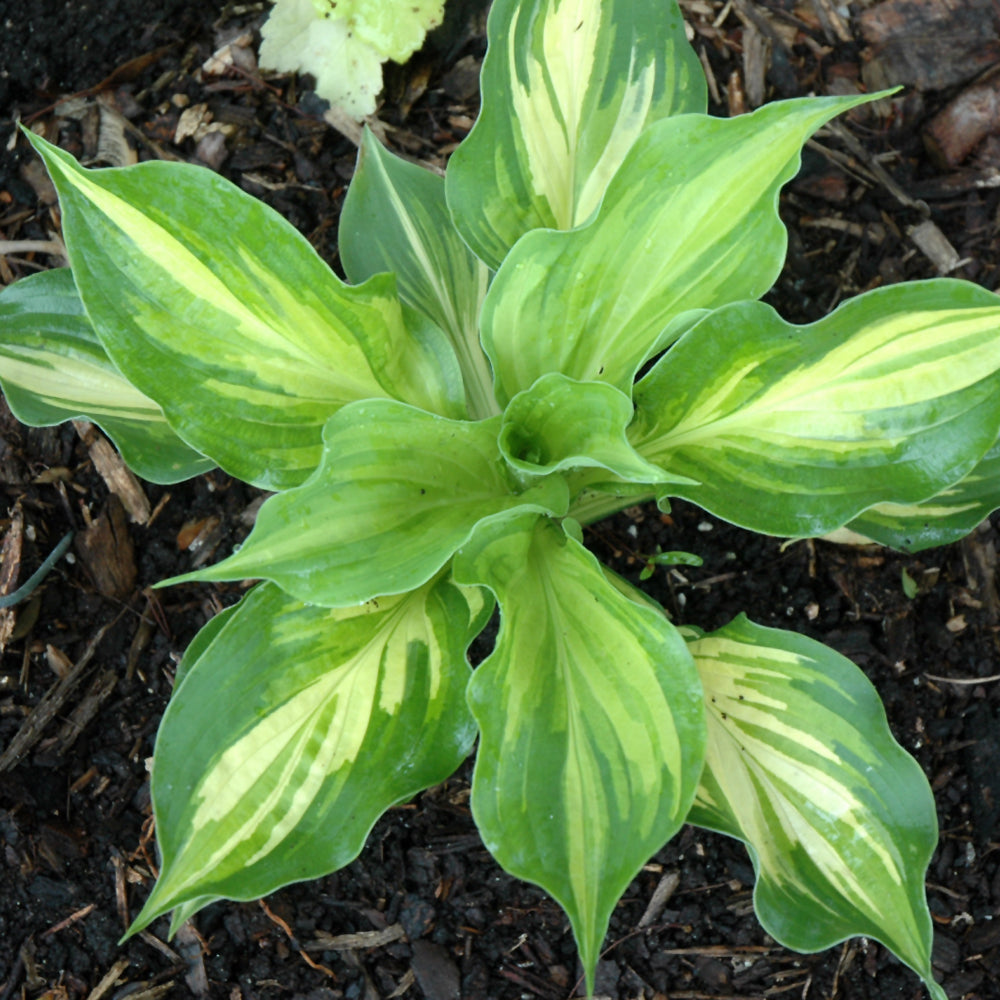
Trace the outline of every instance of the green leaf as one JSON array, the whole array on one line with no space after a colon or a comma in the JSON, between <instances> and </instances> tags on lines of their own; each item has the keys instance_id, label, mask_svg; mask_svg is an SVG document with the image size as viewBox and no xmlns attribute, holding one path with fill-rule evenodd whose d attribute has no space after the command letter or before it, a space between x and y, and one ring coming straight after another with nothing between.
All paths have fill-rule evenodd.
<instances>
[{"instance_id":1,"label":"green leaf","mask_svg":"<svg viewBox=\"0 0 1000 1000\"><path fill-rule=\"evenodd\" d=\"M570 916L591 993L594 970L613 907L643 864L683 823L699 778L704 741L704 711L698 678L683 640L662 613L629 600L607 581L598 561L550 520L526 514L479 527L454 562L455 579L490 587L500 602L502 617L495 652L473 673L468 699L481 730L472 795L472 811L488 848L508 872L544 887Z\"/></svg>"},{"instance_id":2,"label":"green leaf","mask_svg":"<svg viewBox=\"0 0 1000 1000\"><path fill-rule=\"evenodd\" d=\"M120 375L95 335L68 269L57 269L22 279L0 292L0 382L11 409L18 420L30 426L51 426L80 416L99 425L118 447L126 463L147 481L163 484L175 483L210 470L214 464L189 447L171 430L159 406Z\"/></svg>"},{"instance_id":3,"label":"green leaf","mask_svg":"<svg viewBox=\"0 0 1000 1000\"><path fill-rule=\"evenodd\" d=\"M637 419L629 434L634 446L647 459L702 483L697 488L681 486L676 493L741 526L775 535L806 536L832 532L875 502L911 503L924 500L966 475L996 439L1000 416L1000 297L965 282L941 279L878 289L848 301L829 316L802 328L786 323L767 305L743 302L714 312L673 346L636 388Z\"/></svg>"},{"instance_id":4,"label":"green leaf","mask_svg":"<svg viewBox=\"0 0 1000 1000\"><path fill-rule=\"evenodd\" d=\"M464 699L469 670L464 651L488 611L481 592L438 579L409 594L339 611L302 605L269 583L254 589L214 632L174 693L158 734L152 776L152 790L162 868L158 883L128 932L133 935L169 909L181 906L181 920L214 898L253 899L291 882L323 876L356 857L373 823L388 807L449 776L471 749L476 729Z\"/></svg>"},{"instance_id":5,"label":"green leaf","mask_svg":"<svg viewBox=\"0 0 1000 1000\"><path fill-rule=\"evenodd\" d=\"M322 0L278 0L261 29L260 67L285 72L307 72L315 77L315 90L318 95L358 119L375 112L378 95L382 89L382 64L385 57L355 31L351 22L345 17L331 16L330 5Z\"/></svg>"},{"instance_id":6,"label":"green leaf","mask_svg":"<svg viewBox=\"0 0 1000 1000\"><path fill-rule=\"evenodd\" d=\"M879 543L909 552L918 552L929 548L952 543L963 538L1000 505L1000 442L996 442L968 474L952 486L921 503L909 504L881 503L869 508L846 525L854 532Z\"/></svg>"},{"instance_id":7,"label":"green leaf","mask_svg":"<svg viewBox=\"0 0 1000 1000\"><path fill-rule=\"evenodd\" d=\"M557 373L541 376L532 387L514 397L505 411L499 441L504 458L516 469L531 475L543 475L559 470L583 467L603 468L626 479L642 483L664 483L673 480L669 473L641 457L627 440L625 431L633 416L633 407L629 398L611 386L601 383L580 383Z\"/></svg>"},{"instance_id":8,"label":"green leaf","mask_svg":"<svg viewBox=\"0 0 1000 1000\"><path fill-rule=\"evenodd\" d=\"M708 710L708 746L705 767L689 821L745 841L758 876L754 897L756 912L767 932L784 945L803 952L819 951L855 934L880 940L922 977L934 996L946 1000L930 974L931 922L924 895L924 875L938 837L933 796L919 765L892 738L880 700L871 684L853 663L824 645L794 633L760 627L741 616L723 628L689 643L701 678Z\"/></svg>"},{"instance_id":9,"label":"green leaf","mask_svg":"<svg viewBox=\"0 0 1000 1000\"><path fill-rule=\"evenodd\" d=\"M175 691L179 687L189 671L200 658L208 646L231 617L238 613L242 605L238 603L224 609L216 614L205 623L188 645L175 671L173 686Z\"/></svg>"},{"instance_id":10,"label":"green leaf","mask_svg":"<svg viewBox=\"0 0 1000 1000\"><path fill-rule=\"evenodd\" d=\"M571 229L592 216L621 161L647 124L667 116L706 109L706 85L699 62L686 40L683 20L674 0L494 0L488 24L489 44L481 75L482 109L472 132L451 157L447 173L448 201L462 235L477 255L495 270L519 237L536 228Z\"/></svg>"},{"instance_id":11,"label":"green leaf","mask_svg":"<svg viewBox=\"0 0 1000 1000\"><path fill-rule=\"evenodd\" d=\"M360 149L357 169L351 182L339 221L339 246L344 269L351 281L358 284L382 272L396 274L400 298L424 314L448 335L463 371L469 413L483 418L498 412L492 392L492 374L479 340L478 323L482 300L488 287L490 272L464 244L450 220L442 177L389 153L366 128Z\"/></svg>"},{"instance_id":12,"label":"green leaf","mask_svg":"<svg viewBox=\"0 0 1000 1000\"><path fill-rule=\"evenodd\" d=\"M319 461L321 432L325 419L346 403L363 398L391 396L435 412L459 415L460 375L443 334L425 322L409 326L389 275L356 287L343 285L295 230L271 209L205 168L159 161L119 169L83 170L70 155L30 135L59 192L67 248L77 286L93 327L113 362L129 381L157 402L182 437L235 476L265 488L282 489L302 482Z\"/></svg>"},{"instance_id":13,"label":"green leaf","mask_svg":"<svg viewBox=\"0 0 1000 1000\"><path fill-rule=\"evenodd\" d=\"M605 381L627 393L640 366L663 347L666 332L676 336L699 310L761 296L775 282L784 261L787 235L777 212L778 189L796 173L801 147L816 128L869 97L847 98L811 98L771 103L752 114L726 119L688 114L652 124L635 142L612 181L594 221L572 232L535 231L520 239L500 268L485 299L482 320L482 340L495 369L497 399L503 404L546 372L557 371L581 381Z\"/></svg>"},{"instance_id":14,"label":"green leaf","mask_svg":"<svg viewBox=\"0 0 1000 1000\"><path fill-rule=\"evenodd\" d=\"M320 4L348 16L353 31L376 50L383 58L403 63L420 47L427 32L441 24L443 16L444 0L409 0L405 3L395 3L384 0L317 0Z\"/></svg>"},{"instance_id":15,"label":"green leaf","mask_svg":"<svg viewBox=\"0 0 1000 1000\"><path fill-rule=\"evenodd\" d=\"M567 487L559 476L543 479L524 489L513 482L496 446L500 416L476 423L447 420L392 401L375 400L347 405L326 424L322 464L303 486L274 496L263 504L252 533L237 554L216 565L167 582L269 578L298 599L326 606L348 606L380 595L400 593L425 583L441 569L479 521L519 508L564 515L568 504Z\"/></svg>"}]
</instances>

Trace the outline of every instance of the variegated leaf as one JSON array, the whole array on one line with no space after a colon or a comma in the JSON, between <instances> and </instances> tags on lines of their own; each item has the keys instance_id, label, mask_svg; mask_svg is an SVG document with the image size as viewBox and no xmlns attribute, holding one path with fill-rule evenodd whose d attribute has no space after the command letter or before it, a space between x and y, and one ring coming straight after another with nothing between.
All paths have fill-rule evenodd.
<instances>
[{"instance_id":1,"label":"variegated leaf","mask_svg":"<svg viewBox=\"0 0 1000 1000\"><path fill-rule=\"evenodd\" d=\"M159 881L128 933L136 933L169 909L180 906L180 919L216 898L253 899L288 883L325 875L355 858L375 821L388 807L449 776L469 752L476 732L464 698L469 672L464 650L489 613L482 592L438 579L409 594L339 611L302 605L270 583L256 588L213 632L175 691L158 733L152 776L152 791L162 865Z\"/></svg>"},{"instance_id":2,"label":"variegated leaf","mask_svg":"<svg viewBox=\"0 0 1000 1000\"><path fill-rule=\"evenodd\" d=\"M467 696L481 730L472 795L473 814L487 847L509 872L544 887L569 914L591 992L595 967L613 906L644 863L683 824L702 766L704 714L698 678L683 640L662 613L634 604L607 581L596 559L551 520L528 515L480 526L454 562L456 579L489 587L500 601L502 619L495 651L474 673Z\"/></svg>"},{"instance_id":3,"label":"variegated leaf","mask_svg":"<svg viewBox=\"0 0 1000 1000\"><path fill-rule=\"evenodd\" d=\"M175 670L173 684L174 691L180 686L187 674L230 618L239 612L242 605L238 603L225 608L209 619L201 628L187 646L182 657Z\"/></svg>"},{"instance_id":4,"label":"variegated leaf","mask_svg":"<svg viewBox=\"0 0 1000 1000\"><path fill-rule=\"evenodd\" d=\"M966 282L942 279L882 288L848 301L829 316L805 327L792 326L762 303L740 303L714 312L678 341L636 387L637 418L629 437L643 457L702 483L697 487L679 486L676 493L745 528L778 535L820 535L836 529L873 504L889 502L906 504L924 500L966 476L996 439L1000 418L1000 297Z\"/></svg>"},{"instance_id":5,"label":"variegated leaf","mask_svg":"<svg viewBox=\"0 0 1000 1000\"><path fill-rule=\"evenodd\" d=\"M143 478L161 484L174 483L208 471L214 464L185 444L170 428L159 406L122 377L99 342L88 319L69 269L57 269L24 278L0 292L0 381L12 413L28 426L49 426L81 416L98 424L119 448L126 463Z\"/></svg>"},{"instance_id":6,"label":"variegated leaf","mask_svg":"<svg viewBox=\"0 0 1000 1000\"><path fill-rule=\"evenodd\" d=\"M914 504L879 503L865 511L846 525L851 531L877 542L908 552L918 552L928 548L950 544L963 538L1000 506L1000 442L997 442L964 478L926 501Z\"/></svg>"},{"instance_id":7,"label":"variegated leaf","mask_svg":"<svg viewBox=\"0 0 1000 1000\"><path fill-rule=\"evenodd\" d=\"M938 836L933 795L919 765L892 738L880 700L871 684L854 664L824 645L794 633L760 627L741 616L726 627L689 643L704 687L708 716L708 743L705 768L689 821L743 840L748 845L758 878L754 896L756 912L767 932L787 946L806 953L821 950L853 935L864 935L882 942L921 976L936 999L946 1000L930 973L931 923L924 892L924 875Z\"/></svg>"},{"instance_id":8,"label":"variegated leaf","mask_svg":"<svg viewBox=\"0 0 1000 1000\"><path fill-rule=\"evenodd\" d=\"M706 85L699 61L687 42L683 21L674 0L495 0L488 23L489 44L481 79L483 105L474 129L450 159L447 174L448 201L460 232L478 256L495 270L520 235L539 227L569 229L591 217L625 154L649 123L676 114L706 110Z\"/></svg>"},{"instance_id":9,"label":"variegated leaf","mask_svg":"<svg viewBox=\"0 0 1000 1000\"><path fill-rule=\"evenodd\" d=\"M664 331L686 326L695 311L763 295L777 278L783 263L787 236L777 212L778 189L795 174L802 145L821 124L869 97L805 99L772 103L749 115L726 119L686 114L650 125L633 145L611 183L594 221L571 232L535 231L522 238L503 262L484 301L482 339L494 367L497 399L503 403L547 372L557 371L581 381L605 381L628 393L640 365L664 347Z\"/></svg>"},{"instance_id":10,"label":"variegated leaf","mask_svg":"<svg viewBox=\"0 0 1000 1000\"><path fill-rule=\"evenodd\" d=\"M303 486L274 496L264 503L250 536L240 550L220 564L171 580L236 580L249 577L270 579L300 600L327 606L348 606L380 595L401 593L426 582L441 569L479 521L519 508L563 515L568 505L567 486L557 475L525 487L515 482L497 449L500 416L475 423L447 420L393 401L375 400L347 405L325 427L322 464Z\"/></svg>"},{"instance_id":11,"label":"variegated leaf","mask_svg":"<svg viewBox=\"0 0 1000 1000\"><path fill-rule=\"evenodd\" d=\"M448 335L462 368L469 414L481 418L498 412L492 392L492 374L479 340L479 312L489 281L490 271L471 253L452 224L445 198L444 178L389 153L366 128L360 149L358 163L339 220L339 249L345 270L351 282L360 283L382 272L396 273L400 298L422 312Z\"/></svg>"},{"instance_id":12,"label":"variegated leaf","mask_svg":"<svg viewBox=\"0 0 1000 1000\"><path fill-rule=\"evenodd\" d=\"M626 437L626 428L634 416L631 400L612 386L598 382L580 383L555 372L541 377L533 386L514 397L504 412L499 441L504 457L511 466L530 475L544 475L555 471L583 467L603 468L625 479L643 483L663 483L671 481L670 473L644 459L633 449Z\"/></svg>"},{"instance_id":13,"label":"variegated leaf","mask_svg":"<svg viewBox=\"0 0 1000 1000\"><path fill-rule=\"evenodd\" d=\"M278 214L208 169L159 160L121 169L84 170L66 153L32 135L31 141L46 163L61 199L64 235L75 280L94 329L115 365L130 381L159 404L177 433L229 472L259 486L278 490L302 482L319 462L321 429L327 417L349 401L390 395L435 412L459 415L461 386L457 365L444 335L427 321L408 324L389 275L356 287L343 285L302 237Z\"/></svg>"}]
</instances>

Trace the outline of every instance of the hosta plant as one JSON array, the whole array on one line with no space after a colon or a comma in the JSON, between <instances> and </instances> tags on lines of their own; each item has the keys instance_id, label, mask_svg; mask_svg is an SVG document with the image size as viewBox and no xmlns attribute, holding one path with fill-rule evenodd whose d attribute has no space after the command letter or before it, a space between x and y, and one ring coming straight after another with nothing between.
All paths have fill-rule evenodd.
<instances>
[{"instance_id":1,"label":"hosta plant","mask_svg":"<svg viewBox=\"0 0 1000 1000\"><path fill-rule=\"evenodd\" d=\"M507 870L546 889L568 913L589 987L614 905L644 863L687 821L744 840L756 869L755 910L774 939L810 952L859 934L882 941L943 1000L930 968L931 926L922 879L937 837L933 799L917 763L893 740L875 690L852 663L815 641L738 618L712 634L675 626L660 607L589 554L583 527L630 504L681 497L749 530L796 538L848 529L913 550L958 538L996 505L1000 490L1000 298L973 285L946 279L872 290L808 326L794 326L758 300L779 276L786 240L776 201L811 133L867 97L820 97L778 102L736 119L706 117L705 83L676 6L663 0L495 0L478 122L441 177L396 157L367 135L340 222L344 284L284 220L210 171L169 162L87 171L57 148L31 136L59 191L70 269L31 276L0 295L0 372L13 410L28 423L52 423L81 413L102 424L140 474L165 483L215 466L271 492L245 545L186 581L264 581L204 627L183 659L155 747L152 787L162 871L131 931L173 910L173 928L217 898L246 900L349 863L384 810L449 776L477 744L471 808L488 849ZM465 652L498 606L500 628L491 654L472 671Z\"/></svg>"}]
</instances>

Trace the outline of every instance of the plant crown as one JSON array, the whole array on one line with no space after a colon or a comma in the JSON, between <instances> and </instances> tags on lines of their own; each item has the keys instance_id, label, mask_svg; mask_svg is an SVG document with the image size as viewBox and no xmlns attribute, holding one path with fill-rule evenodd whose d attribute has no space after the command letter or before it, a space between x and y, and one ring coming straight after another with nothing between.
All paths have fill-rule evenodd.
<instances>
[{"instance_id":1,"label":"plant crown","mask_svg":"<svg viewBox=\"0 0 1000 1000\"><path fill-rule=\"evenodd\" d=\"M894 741L875 690L855 665L816 641L739 618L710 634L675 626L657 603L600 564L582 544L582 527L635 502L682 497L745 529L798 539L848 529L913 551L962 537L1000 498L1000 297L966 282L942 279L877 289L853 298L816 323L795 327L758 300L779 276L787 240L776 202L810 135L869 96L784 100L731 120L706 116L706 83L673 0L494 0L478 121L440 176L395 156L366 134L339 228L345 285L281 217L205 168L165 162L87 171L60 149L30 135L59 192L70 267L23 279L0 295L0 374L12 409L25 423L48 424L83 414L103 426L138 474L166 484L214 467L271 492L246 543L226 560L179 580L264 581L201 630L184 657L156 742L151 784L163 870L130 934L172 909L172 929L217 898L247 900L348 864L383 811L452 775L479 738L470 806L486 845L504 869L547 890L569 914L589 988L613 907L644 864L686 821L745 841L756 871L755 912L774 939L809 953L857 934L880 940L945 1000L930 971L931 925L922 880L937 837L933 797L918 764ZM499 605L500 627L492 653L473 672L465 651Z\"/></svg>"}]
</instances>

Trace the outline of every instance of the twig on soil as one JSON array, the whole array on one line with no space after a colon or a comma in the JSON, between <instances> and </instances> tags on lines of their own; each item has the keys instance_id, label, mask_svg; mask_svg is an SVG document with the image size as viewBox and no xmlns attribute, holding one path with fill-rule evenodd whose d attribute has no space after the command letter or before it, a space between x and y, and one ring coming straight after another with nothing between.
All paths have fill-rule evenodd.
<instances>
[{"instance_id":1,"label":"twig on soil","mask_svg":"<svg viewBox=\"0 0 1000 1000\"><path fill-rule=\"evenodd\" d=\"M102 978L98 984L88 995L87 1000L98 1000L106 994L116 985L122 974L128 967L131 962L127 959L121 959L116 962Z\"/></svg>"},{"instance_id":2,"label":"twig on soil","mask_svg":"<svg viewBox=\"0 0 1000 1000\"><path fill-rule=\"evenodd\" d=\"M76 707L55 736L55 742L50 752L54 751L60 755L65 754L95 717L102 705L114 690L118 682L118 674L113 669L105 669L99 673L92 683L86 694Z\"/></svg>"},{"instance_id":3,"label":"twig on soil","mask_svg":"<svg viewBox=\"0 0 1000 1000\"><path fill-rule=\"evenodd\" d=\"M974 678L950 678L925 672L924 676L928 679L933 681L953 684L958 685L975 685L1000 681L1000 674L991 675L986 677Z\"/></svg>"},{"instance_id":4,"label":"twig on soil","mask_svg":"<svg viewBox=\"0 0 1000 1000\"><path fill-rule=\"evenodd\" d=\"M0 256L15 255L26 253L42 253L66 259L66 249L61 239L40 240L36 239L22 239L20 240L0 240Z\"/></svg>"},{"instance_id":5,"label":"twig on soil","mask_svg":"<svg viewBox=\"0 0 1000 1000\"><path fill-rule=\"evenodd\" d=\"M79 660L65 676L57 681L47 692L25 720L0 757L0 773L10 769L37 743L46 727L61 710L78 683L105 634L125 613L124 608L113 620L100 628L87 646Z\"/></svg>"},{"instance_id":6,"label":"twig on soil","mask_svg":"<svg viewBox=\"0 0 1000 1000\"><path fill-rule=\"evenodd\" d=\"M53 935L63 930L89 915L96 907L96 903L92 903L76 911L61 921L50 927L41 934L41 938L45 938Z\"/></svg>"},{"instance_id":7,"label":"twig on soil","mask_svg":"<svg viewBox=\"0 0 1000 1000\"><path fill-rule=\"evenodd\" d=\"M9 977L0 993L0 1000L9 1000L13 996L17 989L18 984L25 967L24 954L24 944L18 951L15 960L11 969Z\"/></svg>"},{"instance_id":8,"label":"twig on soil","mask_svg":"<svg viewBox=\"0 0 1000 1000\"><path fill-rule=\"evenodd\" d=\"M853 43L853 37L849 28L833 4L828 0L813 0L812 7L816 13L828 41L833 44L839 43L848 44Z\"/></svg>"},{"instance_id":9,"label":"twig on soil","mask_svg":"<svg viewBox=\"0 0 1000 1000\"><path fill-rule=\"evenodd\" d=\"M117 850L114 850L111 858L115 876L115 888L116 904L122 927L127 930L131 922L129 917L124 869L124 864Z\"/></svg>"},{"instance_id":10,"label":"twig on soil","mask_svg":"<svg viewBox=\"0 0 1000 1000\"><path fill-rule=\"evenodd\" d=\"M823 127L822 134L833 135L843 143L853 157L875 178L877 182L903 206L917 211L925 219L929 217L930 211L926 203L910 196L892 176L849 130L839 123L832 122Z\"/></svg>"},{"instance_id":11,"label":"twig on soil","mask_svg":"<svg viewBox=\"0 0 1000 1000\"><path fill-rule=\"evenodd\" d=\"M175 980L171 980L154 986L134 992L128 994L129 1000L158 1000L170 993L173 989L175 984Z\"/></svg>"},{"instance_id":12,"label":"twig on soil","mask_svg":"<svg viewBox=\"0 0 1000 1000\"><path fill-rule=\"evenodd\" d=\"M299 943L289 925L269 908L265 900L261 899L258 904L270 920L283 930L292 945L307 964L312 968L323 973L331 979L337 982L337 976L333 971L310 957Z\"/></svg>"},{"instance_id":13,"label":"twig on soil","mask_svg":"<svg viewBox=\"0 0 1000 1000\"><path fill-rule=\"evenodd\" d=\"M181 956L172 948L167 944L147 930L142 930L138 935L140 939L162 954L176 966L179 967L183 966L184 962Z\"/></svg>"}]
</instances>

